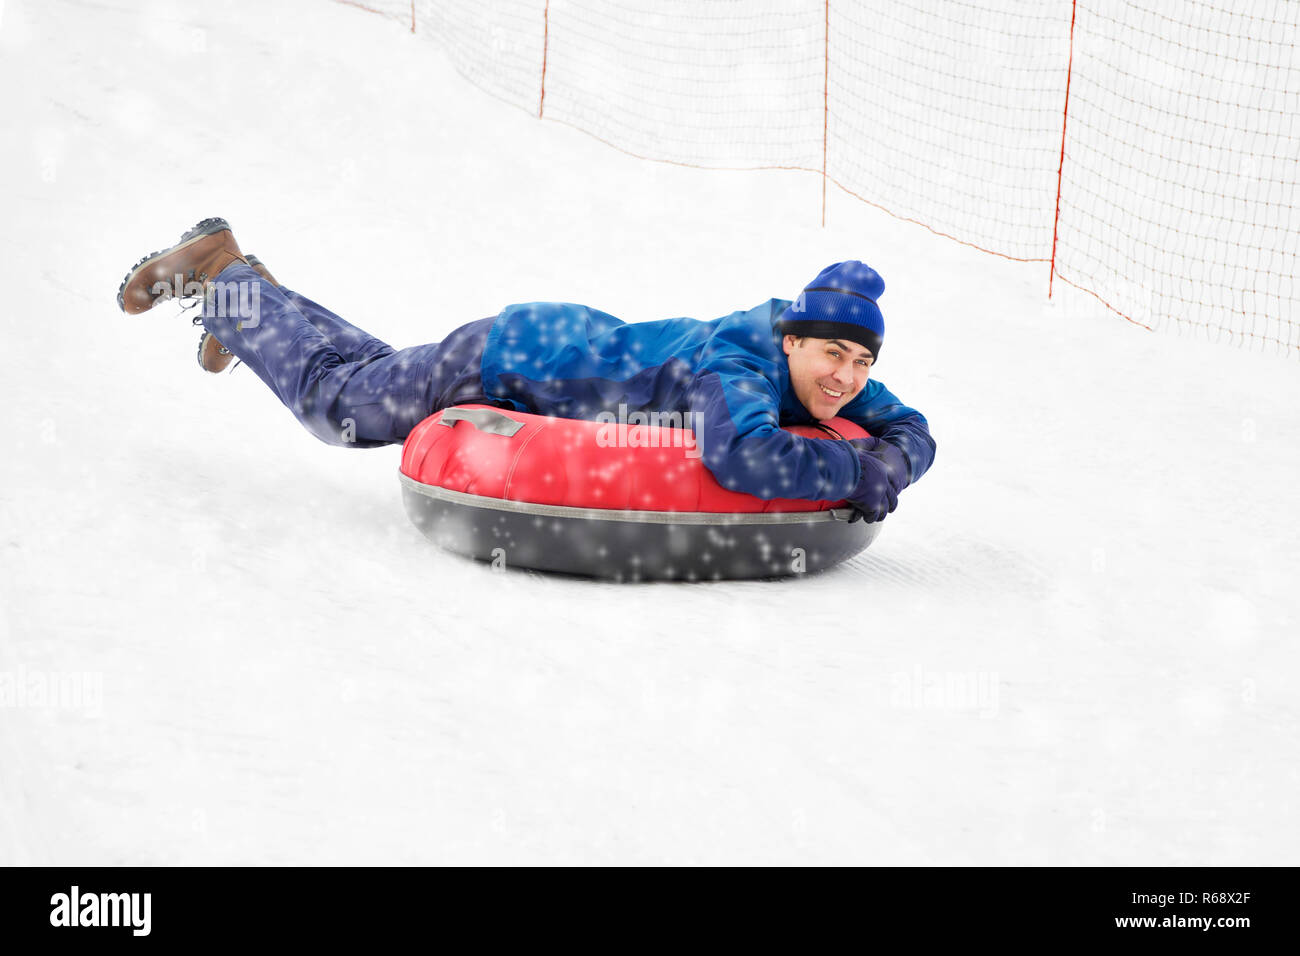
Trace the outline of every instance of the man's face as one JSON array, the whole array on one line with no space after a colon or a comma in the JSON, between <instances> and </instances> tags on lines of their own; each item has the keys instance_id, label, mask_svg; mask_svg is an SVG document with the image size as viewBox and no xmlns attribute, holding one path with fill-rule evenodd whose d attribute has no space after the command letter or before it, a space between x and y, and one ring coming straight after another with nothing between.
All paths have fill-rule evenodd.
<instances>
[{"instance_id":1,"label":"man's face","mask_svg":"<svg viewBox=\"0 0 1300 956\"><path fill-rule=\"evenodd\" d=\"M797 398L815 419L822 420L832 418L866 386L873 361L870 351L857 343L840 339L799 338L788 333L783 340L783 349L788 358L791 385Z\"/></svg>"}]
</instances>

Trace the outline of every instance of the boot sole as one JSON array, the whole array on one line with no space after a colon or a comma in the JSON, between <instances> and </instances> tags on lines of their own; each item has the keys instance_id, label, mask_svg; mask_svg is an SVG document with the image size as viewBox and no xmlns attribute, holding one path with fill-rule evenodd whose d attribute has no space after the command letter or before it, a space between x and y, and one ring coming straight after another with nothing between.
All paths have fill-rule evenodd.
<instances>
[{"instance_id":1,"label":"boot sole","mask_svg":"<svg viewBox=\"0 0 1300 956\"><path fill-rule=\"evenodd\" d=\"M230 229L228 222L222 218L212 217L201 221L182 235L178 243L166 249L149 254L138 261L128 272L120 284L117 296L117 302L121 311L126 312L124 300L124 291L130 282L144 266L161 257L177 251L207 236Z\"/></svg>"}]
</instances>

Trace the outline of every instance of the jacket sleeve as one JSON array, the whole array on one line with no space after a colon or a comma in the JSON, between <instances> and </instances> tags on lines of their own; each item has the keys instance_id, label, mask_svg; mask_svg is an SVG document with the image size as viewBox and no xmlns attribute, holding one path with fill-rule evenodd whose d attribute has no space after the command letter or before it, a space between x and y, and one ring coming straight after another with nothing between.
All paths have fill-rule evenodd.
<instances>
[{"instance_id":1,"label":"jacket sleeve","mask_svg":"<svg viewBox=\"0 0 1300 956\"><path fill-rule=\"evenodd\" d=\"M864 393L841 412L843 416L861 426L874 436L898 448L906 459L908 466L907 485L914 483L932 466L936 451L936 444L930 432L927 420L920 412L901 403L898 398L879 382L872 380Z\"/></svg>"},{"instance_id":2,"label":"jacket sleeve","mask_svg":"<svg viewBox=\"0 0 1300 956\"><path fill-rule=\"evenodd\" d=\"M691 406L702 461L723 487L765 499L784 498L837 501L846 498L857 485L862 467L853 448L844 442L796 436L779 428L780 397L776 386L758 368L733 355L698 372L691 385Z\"/></svg>"}]
</instances>

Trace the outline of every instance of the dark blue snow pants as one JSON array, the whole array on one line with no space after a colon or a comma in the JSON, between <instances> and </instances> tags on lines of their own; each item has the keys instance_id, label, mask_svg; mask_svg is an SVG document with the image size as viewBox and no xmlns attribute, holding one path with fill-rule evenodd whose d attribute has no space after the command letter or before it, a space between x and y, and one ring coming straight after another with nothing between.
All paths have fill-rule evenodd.
<instances>
[{"instance_id":1,"label":"dark blue snow pants","mask_svg":"<svg viewBox=\"0 0 1300 956\"><path fill-rule=\"evenodd\" d=\"M368 448L402 441L419 422L437 410L463 403L504 404L484 396L480 372L483 349L495 316L473 321L454 330L441 342L396 350L303 296L262 279L252 268L237 262L226 268L209 287L202 318L204 327L251 369L313 435L328 443L348 447Z\"/></svg>"}]
</instances>

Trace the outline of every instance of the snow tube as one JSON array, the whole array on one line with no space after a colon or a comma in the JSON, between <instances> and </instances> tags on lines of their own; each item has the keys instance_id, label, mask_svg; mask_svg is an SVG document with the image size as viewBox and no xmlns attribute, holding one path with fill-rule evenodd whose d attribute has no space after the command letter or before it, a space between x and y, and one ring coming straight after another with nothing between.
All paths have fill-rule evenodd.
<instances>
[{"instance_id":1,"label":"snow tube","mask_svg":"<svg viewBox=\"0 0 1300 956\"><path fill-rule=\"evenodd\" d=\"M400 476L406 512L423 533L442 548L494 564L576 574L622 581L727 579L784 576L823 570L864 550L878 534L881 523L868 523L842 502L760 498L722 488L701 461L691 430L656 424L632 424L547 417L473 403L441 410L417 425L404 442ZM846 439L868 434L853 422L836 418L825 423ZM837 435L815 425L787 427L796 435L834 440Z\"/></svg>"}]
</instances>

